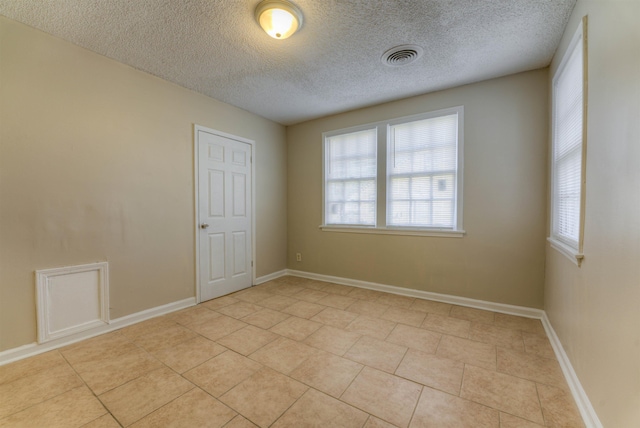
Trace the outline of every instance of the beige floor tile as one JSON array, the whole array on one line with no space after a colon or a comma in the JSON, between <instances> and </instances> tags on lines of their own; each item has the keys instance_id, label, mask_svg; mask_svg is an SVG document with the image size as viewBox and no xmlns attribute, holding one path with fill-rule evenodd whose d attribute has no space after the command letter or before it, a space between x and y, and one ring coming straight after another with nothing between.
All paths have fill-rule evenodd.
<instances>
[{"instance_id":1,"label":"beige floor tile","mask_svg":"<svg viewBox=\"0 0 640 428\"><path fill-rule=\"evenodd\" d=\"M108 334L102 335L65 347L60 350L65 359L73 366L86 362L100 360L104 360L133 351L138 349L138 346L129 339L118 332L114 332Z\"/></svg>"},{"instance_id":2,"label":"beige floor tile","mask_svg":"<svg viewBox=\"0 0 640 428\"><path fill-rule=\"evenodd\" d=\"M584 424L576 405L570 393L567 389L562 389L550 386L537 384L538 395L541 403L543 415L547 426L555 428L583 428Z\"/></svg>"},{"instance_id":3,"label":"beige floor tile","mask_svg":"<svg viewBox=\"0 0 640 428\"><path fill-rule=\"evenodd\" d=\"M273 288L277 287L280 284L275 280L270 280L254 287L259 290L261 291L265 291L271 293L272 293Z\"/></svg>"},{"instance_id":4,"label":"beige floor tile","mask_svg":"<svg viewBox=\"0 0 640 428\"><path fill-rule=\"evenodd\" d=\"M225 306L227 306L238 302L239 300L233 297L229 296L224 296L218 298L207 301L201 304L203 306L207 308L212 310L216 310Z\"/></svg>"},{"instance_id":5,"label":"beige floor tile","mask_svg":"<svg viewBox=\"0 0 640 428\"><path fill-rule=\"evenodd\" d=\"M538 423L543 423L543 419L535 383L527 380L469 365L466 364L461 392L461 397L522 418Z\"/></svg>"},{"instance_id":6,"label":"beige floor tile","mask_svg":"<svg viewBox=\"0 0 640 428\"><path fill-rule=\"evenodd\" d=\"M337 356L326 352L318 351L307 359L294 370L290 374L291 377L336 398L340 396L359 373L363 367L361 364Z\"/></svg>"},{"instance_id":7,"label":"beige floor tile","mask_svg":"<svg viewBox=\"0 0 640 428\"><path fill-rule=\"evenodd\" d=\"M501 412L500 415L500 428L539 428L543 427L543 426L509 414Z\"/></svg>"},{"instance_id":8,"label":"beige floor tile","mask_svg":"<svg viewBox=\"0 0 640 428\"><path fill-rule=\"evenodd\" d=\"M231 351L227 351L184 373L183 376L215 397L219 397L242 381L249 377L259 370L262 366L256 362Z\"/></svg>"},{"instance_id":9,"label":"beige floor tile","mask_svg":"<svg viewBox=\"0 0 640 428\"><path fill-rule=\"evenodd\" d=\"M428 300L419 299L415 299L413 303L411 304L410 309L430 313L438 314L448 316L451 310L453 305L445 303L432 301Z\"/></svg>"},{"instance_id":10,"label":"beige floor tile","mask_svg":"<svg viewBox=\"0 0 640 428\"><path fill-rule=\"evenodd\" d=\"M213 320L193 324L190 329L214 341L215 341L235 331L247 326L247 324L234 318L223 315Z\"/></svg>"},{"instance_id":11,"label":"beige floor tile","mask_svg":"<svg viewBox=\"0 0 640 428\"><path fill-rule=\"evenodd\" d=\"M82 426L82 428L121 428L120 424L115 420L111 414L108 413Z\"/></svg>"},{"instance_id":12,"label":"beige floor tile","mask_svg":"<svg viewBox=\"0 0 640 428\"><path fill-rule=\"evenodd\" d=\"M127 426L133 423L192 389L194 385L187 381L179 375L167 368L161 368L138 378L128 383L99 396L100 400L121 424Z\"/></svg>"},{"instance_id":13,"label":"beige floor tile","mask_svg":"<svg viewBox=\"0 0 640 428\"><path fill-rule=\"evenodd\" d=\"M358 315L350 312L334 308L327 308L310 319L314 321L320 322L324 324L343 329L347 327Z\"/></svg>"},{"instance_id":14,"label":"beige floor tile","mask_svg":"<svg viewBox=\"0 0 640 428\"><path fill-rule=\"evenodd\" d=\"M68 364L58 364L49 369L41 370L29 376L21 377L13 381L0 385L0 419L39 403L82 385L82 381Z\"/></svg>"},{"instance_id":15,"label":"beige floor tile","mask_svg":"<svg viewBox=\"0 0 640 428\"><path fill-rule=\"evenodd\" d=\"M343 356L361 336L360 334L353 332L349 332L332 326L324 325L305 340L304 343L319 349L341 356Z\"/></svg>"},{"instance_id":16,"label":"beige floor tile","mask_svg":"<svg viewBox=\"0 0 640 428\"><path fill-rule=\"evenodd\" d=\"M350 294L353 290L356 287L352 287L339 284L329 283L325 283L325 285L322 289L322 291L333 294L345 296Z\"/></svg>"},{"instance_id":17,"label":"beige floor tile","mask_svg":"<svg viewBox=\"0 0 640 428\"><path fill-rule=\"evenodd\" d=\"M279 284L278 286L273 288L272 291L274 293L287 296L292 296L301 291L305 288L300 285L290 284Z\"/></svg>"},{"instance_id":18,"label":"beige floor tile","mask_svg":"<svg viewBox=\"0 0 640 428\"><path fill-rule=\"evenodd\" d=\"M464 363L457 361L409 349L402 361L395 372L396 375L433 388L456 395L459 395L463 375Z\"/></svg>"},{"instance_id":19,"label":"beige floor tile","mask_svg":"<svg viewBox=\"0 0 640 428\"><path fill-rule=\"evenodd\" d=\"M220 314L201 305L197 305L171 314L168 316L177 323L187 327L193 324L209 320L216 318L220 316Z\"/></svg>"},{"instance_id":20,"label":"beige floor tile","mask_svg":"<svg viewBox=\"0 0 640 428\"><path fill-rule=\"evenodd\" d=\"M160 316L125 327L117 332L132 340L141 335L148 334L154 331L166 328L177 323L168 316Z\"/></svg>"},{"instance_id":21,"label":"beige floor tile","mask_svg":"<svg viewBox=\"0 0 640 428\"><path fill-rule=\"evenodd\" d=\"M414 428L460 428L464 427L483 428L500 428L499 412L488 407L426 387L422 391L421 396L415 411L410 427Z\"/></svg>"},{"instance_id":22,"label":"beige floor tile","mask_svg":"<svg viewBox=\"0 0 640 428\"><path fill-rule=\"evenodd\" d=\"M258 426L254 424L242 416L238 415L231 421L226 425L225 424L224 428L254 428Z\"/></svg>"},{"instance_id":23,"label":"beige floor tile","mask_svg":"<svg viewBox=\"0 0 640 428\"><path fill-rule=\"evenodd\" d=\"M294 316L292 316L271 328L270 331L297 341L301 341L305 339L322 326L322 324L317 322L312 321Z\"/></svg>"},{"instance_id":24,"label":"beige floor tile","mask_svg":"<svg viewBox=\"0 0 640 428\"><path fill-rule=\"evenodd\" d=\"M0 385L13 381L26 376L32 375L39 371L52 368L57 365L65 364L67 363L58 351L51 351L39 355L1 366L0 367Z\"/></svg>"},{"instance_id":25,"label":"beige floor tile","mask_svg":"<svg viewBox=\"0 0 640 428\"><path fill-rule=\"evenodd\" d=\"M226 348L214 342L200 336L198 336L193 339L188 340L173 347L168 348L152 353L156 358L174 370L179 373L183 373L226 351Z\"/></svg>"},{"instance_id":26,"label":"beige floor tile","mask_svg":"<svg viewBox=\"0 0 640 428\"><path fill-rule=\"evenodd\" d=\"M232 297L245 302L256 304L268 298L273 296L273 294L266 291L255 286L242 291L233 294Z\"/></svg>"},{"instance_id":27,"label":"beige floor tile","mask_svg":"<svg viewBox=\"0 0 640 428\"><path fill-rule=\"evenodd\" d=\"M360 428L367 421L368 414L313 389L310 389L271 426L275 428L296 428L300 427L319 428L331 427Z\"/></svg>"},{"instance_id":28,"label":"beige floor tile","mask_svg":"<svg viewBox=\"0 0 640 428\"><path fill-rule=\"evenodd\" d=\"M368 366L391 373L395 371L402 360L407 350L406 347L393 344L367 336L364 336L355 343L345 355L345 357Z\"/></svg>"},{"instance_id":29,"label":"beige floor tile","mask_svg":"<svg viewBox=\"0 0 640 428\"><path fill-rule=\"evenodd\" d=\"M328 295L328 293L318 290L305 288L294 295L295 298L302 300L307 302L314 303Z\"/></svg>"},{"instance_id":30,"label":"beige floor tile","mask_svg":"<svg viewBox=\"0 0 640 428\"><path fill-rule=\"evenodd\" d=\"M130 352L105 359L90 360L82 363L74 364L74 368L91 389L98 395L117 387L146 373L162 367L161 363L151 355L142 349L138 348Z\"/></svg>"},{"instance_id":31,"label":"beige floor tile","mask_svg":"<svg viewBox=\"0 0 640 428\"><path fill-rule=\"evenodd\" d=\"M305 301L299 301L295 303L282 310L282 312L302 318L308 319L314 316L324 309L325 309L325 306Z\"/></svg>"},{"instance_id":32,"label":"beige floor tile","mask_svg":"<svg viewBox=\"0 0 640 428\"><path fill-rule=\"evenodd\" d=\"M401 324L398 324L387 337L385 340L389 342L415 349L427 353L435 353L438 345L442 336L441 334L433 332L423 329Z\"/></svg>"},{"instance_id":33,"label":"beige floor tile","mask_svg":"<svg viewBox=\"0 0 640 428\"><path fill-rule=\"evenodd\" d=\"M385 304L392 306L403 308L410 308L416 300L415 298L388 293L383 293L376 302L380 303Z\"/></svg>"},{"instance_id":34,"label":"beige floor tile","mask_svg":"<svg viewBox=\"0 0 640 428\"><path fill-rule=\"evenodd\" d=\"M471 324L470 321L454 318L438 314L428 313L421 327L433 331L464 338L468 338Z\"/></svg>"},{"instance_id":35,"label":"beige floor tile","mask_svg":"<svg viewBox=\"0 0 640 428\"><path fill-rule=\"evenodd\" d=\"M516 349L514 350L524 351L524 343L522 337L522 332L519 330L506 329L483 323L472 322L469 337L472 340L495 345L502 347Z\"/></svg>"},{"instance_id":36,"label":"beige floor tile","mask_svg":"<svg viewBox=\"0 0 640 428\"><path fill-rule=\"evenodd\" d=\"M324 281L314 280L309 279L303 286L307 289L310 289L320 291L325 287L328 283Z\"/></svg>"},{"instance_id":37,"label":"beige floor tile","mask_svg":"<svg viewBox=\"0 0 640 428\"><path fill-rule=\"evenodd\" d=\"M544 336L546 334L540 320L536 319L528 318L505 314L496 313L494 322L496 326L505 328L521 330L527 332L539 334Z\"/></svg>"},{"instance_id":38,"label":"beige floor tile","mask_svg":"<svg viewBox=\"0 0 640 428\"><path fill-rule=\"evenodd\" d=\"M195 338L197 335L192 331L178 324L174 324L162 329L153 331L149 333L138 336L134 341L138 346L140 346L149 352L158 351L166 348L175 346L184 341Z\"/></svg>"},{"instance_id":39,"label":"beige floor tile","mask_svg":"<svg viewBox=\"0 0 640 428\"><path fill-rule=\"evenodd\" d=\"M497 371L544 384L563 388L567 388L565 380L559 364L557 361L509 349L498 348L497 353Z\"/></svg>"},{"instance_id":40,"label":"beige floor tile","mask_svg":"<svg viewBox=\"0 0 640 428\"><path fill-rule=\"evenodd\" d=\"M260 306L279 311L297 302L298 300L293 298L281 295L275 295L271 297L264 300L260 302Z\"/></svg>"},{"instance_id":41,"label":"beige floor tile","mask_svg":"<svg viewBox=\"0 0 640 428\"><path fill-rule=\"evenodd\" d=\"M426 316L426 312L417 311L405 308L394 307L390 307L381 317L382 318L396 323L400 323L416 327L420 327Z\"/></svg>"},{"instance_id":42,"label":"beige floor tile","mask_svg":"<svg viewBox=\"0 0 640 428\"><path fill-rule=\"evenodd\" d=\"M361 288L354 287L348 295L350 297L370 301L375 301L385 294L379 291Z\"/></svg>"},{"instance_id":43,"label":"beige floor tile","mask_svg":"<svg viewBox=\"0 0 640 428\"><path fill-rule=\"evenodd\" d=\"M310 279L297 276L289 275L287 275L276 279L275 282L279 284L300 285L310 283L308 282L313 281Z\"/></svg>"},{"instance_id":44,"label":"beige floor tile","mask_svg":"<svg viewBox=\"0 0 640 428\"><path fill-rule=\"evenodd\" d=\"M525 352L545 358L556 359L555 353L547 337L543 336L533 333L526 332L522 332L525 350Z\"/></svg>"},{"instance_id":45,"label":"beige floor tile","mask_svg":"<svg viewBox=\"0 0 640 428\"><path fill-rule=\"evenodd\" d=\"M283 413L309 388L302 384L269 368L263 368L242 382L220 397L221 401L254 423L262 427L270 426Z\"/></svg>"},{"instance_id":46,"label":"beige floor tile","mask_svg":"<svg viewBox=\"0 0 640 428\"><path fill-rule=\"evenodd\" d=\"M292 371L306 359L317 351L309 346L287 338L282 337L267 345L250 355L250 358L282 373L288 374Z\"/></svg>"},{"instance_id":47,"label":"beige floor tile","mask_svg":"<svg viewBox=\"0 0 640 428\"><path fill-rule=\"evenodd\" d=\"M249 325L226 336L218 340L218 343L243 355L248 355L265 345L280 337L279 335L254 326Z\"/></svg>"},{"instance_id":48,"label":"beige floor tile","mask_svg":"<svg viewBox=\"0 0 640 428\"><path fill-rule=\"evenodd\" d=\"M209 427L214 428L223 426L237 415L237 413L208 394L198 388L194 388L181 396L151 413L132 425L132 427L138 428L177 427Z\"/></svg>"},{"instance_id":49,"label":"beige floor tile","mask_svg":"<svg viewBox=\"0 0 640 428\"><path fill-rule=\"evenodd\" d=\"M237 319L239 319L258 311L262 309L262 307L254 304L242 301L234 303L215 310L224 315Z\"/></svg>"},{"instance_id":50,"label":"beige floor tile","mask_svg":"<svg viewBox=\"0 0 640 428\"><path fill-rule=\"evenodd\" d=\"M467 307L454 305L451 309L450 316L452 317L470 321L471 322L475 322L489 324L493 324L494 322L495 313L490 311Z\"/></svg>"},{"instance_id":51,"label":"beige floor tile","mask_svg":"<svg viewBox=\"0 0 640 428\"><path fill-rule=\"evenodd\" d=\"M268 329L279 323L283 321L289 317L289 315L268 308L264 308L247 316L240 319L245 322L263 329Z\"/></svg>"},{"instance_id":52,"label":"beige floor tile","mask_svg":"<svg viewBox=\"0 0 640 428\"><path fill-rule=\"evenodd\" d=\"M421 386L415 383L375 369L365 367L343 394L341 400L358 408L378 417L399 427L407 427L421 392Z\"/></svg>"},{"instance_id":53,"label":"beige floor tile","mask_svg":"<svg viewBox=\"0 0 640 428\"><path fill-rule=\"evenodd\" d=\"M376 318L378 318L384 314L391 306L380 303L364 300L356 300L353 304L346 308L347 311Z\"/></svg>"},{"instance_id":54,"label":"beige floor tile","mask_svg":"<svg viewBox=\"0 0 640 428\"><path fill-rule=\"evenodd\" d=\"M496 370L496 348L494 345L486 344L456 337L447 335L443 335L437 350L436 355L492 370Z\"/></svg>"},{"instance_id":55,"label":"beige floor tile","mask_svg":"<svg viewBox=\"0 0 640 428\"><path fill-rule=\"evenodd\" d=\"M396 323L386 320L360 315L346 327L346 330L373 337L382 340L384 340L395 327Z\"/></svg>"},{"instance_id":56,"label":"beige floor tile","mask_svg":"<svg viewBox=\"0 0 640 428\"><path fill-rule=\"evenodd\" d=\"M367 421L363 427L364 428L396 428L396 426L373 416L370 416Z\"/></svg>"},{"instance_id":57,"label":"beige floor tile","mask_svg":"<svg viewBox=\"0 0 640 428\"><path fill-rule=\"evenodd\" d=\"M351 305L357 300L355 299L344 295L334 294L330 294L316 302L320 304L338 309L344 310Z\"/></svg>"},{"instance_id":58,"label":"beige floor tile","mask_svg":"<svg viewBox=\"0 0 640 428\"><path fill-rule=\"evenodd\" d=\"M106 409L85 386L79 386L45 401L27 408L4 419L0 419L0 427L39 427L56 428L79 427L88 423L107 413Z\"/></svg>"}]
</instances>

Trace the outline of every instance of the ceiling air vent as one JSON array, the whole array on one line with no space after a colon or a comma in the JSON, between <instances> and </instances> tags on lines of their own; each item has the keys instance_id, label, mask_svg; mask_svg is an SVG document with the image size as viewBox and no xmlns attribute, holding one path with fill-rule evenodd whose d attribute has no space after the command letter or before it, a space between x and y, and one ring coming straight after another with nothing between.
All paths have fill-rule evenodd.
<instances>
[{"instance_id":1,"label":"ceiling air vent","mask_svg":"<svg viewBox=\"0 0 640 428\"><path fill-rule=\"evenodd\" d=\"M415 61L422 56L423 52L422 48L416 45L401 45L390 49L383 54L381 61L386 65L396 67L407 65Z\"/></svg>"}]
</instances>

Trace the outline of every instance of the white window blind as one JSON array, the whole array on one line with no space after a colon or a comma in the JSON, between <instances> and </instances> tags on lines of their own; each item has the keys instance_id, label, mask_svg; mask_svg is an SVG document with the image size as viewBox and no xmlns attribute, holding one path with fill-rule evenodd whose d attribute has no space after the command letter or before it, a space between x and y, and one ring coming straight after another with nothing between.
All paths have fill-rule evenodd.
<instances>
[{"instance_id":1,"label":"white window blind","mask_svg":"<svg viewBox=\"0 0 640 428\"><path fill-rule=\"evenodd\" d=\"M376 226L376 184L377 162L377 129L374 128L340 135L330 136L325 139L325 223L337 225Z\"/></svg>"},{"instance_id":2,"label":"white window blind","mask_svg":"<svg viewBox=\"0 0 640 428\"><path fill-rule=\"evenodd\" d=\"M579 246L581 229L581 212L583 145L583 53L582 35L580 31L560 67L553 81L553 126L552 175L552 237L577 250Z\"/></svg>"},{"instance_id":3,"label":"white window blind","mask_svg":"<svg viewBox=\"0 0 640 428\"><path fill-rule=\"evenodd\" d=\"M456 214L458 151L458 113L441 116L389 126L389 150L387 170L387 226L454 229L456 225Z\"/></svg>"}]
</instances>

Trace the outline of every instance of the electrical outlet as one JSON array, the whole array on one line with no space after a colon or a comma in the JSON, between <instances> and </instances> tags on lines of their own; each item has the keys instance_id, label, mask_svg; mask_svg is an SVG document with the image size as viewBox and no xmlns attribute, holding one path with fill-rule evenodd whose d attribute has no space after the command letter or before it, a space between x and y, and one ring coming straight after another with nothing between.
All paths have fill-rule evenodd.
<instances>
[{"instance_id":1,"label":"electrical outlet","mask_svg":"<svg viewBox=\"0 0 640 428\"><path fill-rule=\"evenodd\" d=\"M296 253L296 258L297 262L301 262L302 261L302 257L301 253L297 252L299 253Z\"/></svg>"}]
</instances>

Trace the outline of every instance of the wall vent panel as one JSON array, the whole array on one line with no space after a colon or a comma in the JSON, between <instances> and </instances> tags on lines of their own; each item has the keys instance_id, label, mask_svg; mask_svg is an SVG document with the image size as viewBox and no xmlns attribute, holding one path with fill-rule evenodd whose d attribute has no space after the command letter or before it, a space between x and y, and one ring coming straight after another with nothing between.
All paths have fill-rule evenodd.
<instances>
[{"instance_id":1,"label":"wall vent panel","mask_svg":"<svg viewBox=\"0 0 640 428\"><path fill-rule=\"evenodd\" d=\"M84 265L40 270L36 271L36 292L38 343L44 343L48 341L109 324L109 317L108 262L100 262Z\"/></svg>"}]
</instances>

